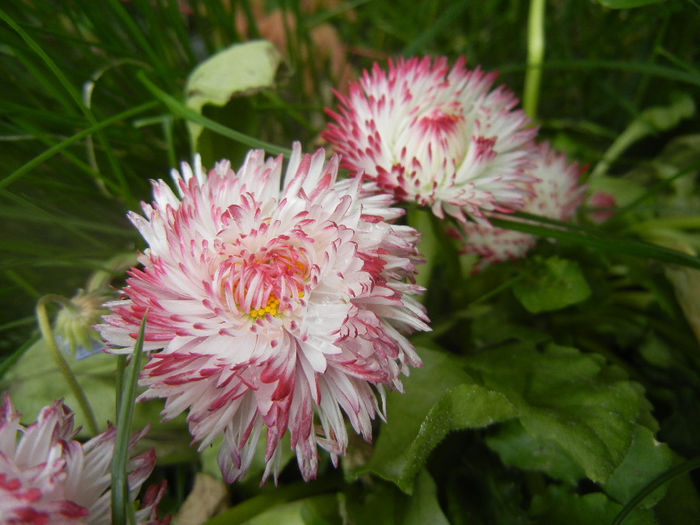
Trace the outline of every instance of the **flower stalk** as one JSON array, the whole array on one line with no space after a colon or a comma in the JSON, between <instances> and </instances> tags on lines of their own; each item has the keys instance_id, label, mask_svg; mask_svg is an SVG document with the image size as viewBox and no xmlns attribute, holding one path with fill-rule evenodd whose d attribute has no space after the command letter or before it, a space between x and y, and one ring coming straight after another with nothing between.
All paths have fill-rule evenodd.
<instances>
[{"instance_id":1,"label":"flower stalk","mask_svg":"<svg viewBox=\"0 0 700 525\"><path fill-rule=\"evenodd\" d=\"M545 6L544 0L531 0L530 5L528 21L528 33L527 66L523 98L523 108L526 113L533 121L536 117L542 73L542 68L545 46L544 20Z\"/></svg>"},{"instance_id":2,"label":"flower stalk","mask_svg":"<svg viewBox=\"0 0 700 525\"><path fill-rule=\"evenodd\" d=\"M77 380L70 367L58 348L49 319L46 308L47 303L51 302L55 302L67 308L72 308L69 300L61 296L53 294L47 294L39 299L36 308L36 314L40 331L61 374L68 384L71 391L76 398L84 415L89 433L94 436L98 433L95 417L86 395Z\"/></svg>"}]
</instances>

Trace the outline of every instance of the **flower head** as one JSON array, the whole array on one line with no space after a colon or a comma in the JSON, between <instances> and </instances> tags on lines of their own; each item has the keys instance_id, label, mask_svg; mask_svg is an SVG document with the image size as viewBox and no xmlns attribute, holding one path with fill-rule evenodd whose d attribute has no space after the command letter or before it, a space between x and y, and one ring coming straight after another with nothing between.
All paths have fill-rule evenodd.
<instances>
[{"instance_id":1,"label":"flower head","mask_svg":"<svg viewBox=\"0 0 700 525\"><path fill-rule=\"evenodd\" d=\"M20 418L6 394L0 417L0 513L5 523L62 524L110 524L110 508L111 460L117 431L112 427L83 444L73 439L78 431L73 429L73 413L60 401L41 409L36 422L25 428L20 423ZM155 465L155 455L152 450L130 459L129 484L133 498ZM154 514L157 497L148 506L137 513L137 517L144 521ZM131 441L132 448L145 431L134 436Z\"/></svg>"},{"instance_id":2,"label":"flower head","mask_svg":"<svg viewBox=\"0 0 700 525\"><path fill-rule=\"evenodd\" d=\"M196 157L194 170L183 164L182 173L172 172L180 197L176 196L162 180L154 182L154 204L143 206L145 217L131 213L130 218L150 246L139 258L144 269L132 268L122 300L106 305L113 311L98 328L117 353L132 351L140 320L148 309L144 348L151 352L139 382L148 387L143 398L166 397L163 416L170 419L189 407L188 425L201 450L223 433L218 462L226 480L230 483L247 472L262 430L266 428L266 477L280 469L280 438L288 431L304 479L314 478L317 468L317 445L329 451L334 462L346 450L347 440L343 411L356 432L371 440L371 420L381 411L377 393L383 401L382 384L401 389L400 374L421 362L403 333L428 329L422 308L410 296L421 289L407 281L415 274L417 232L410 227L387 224L402 212L390 207L391 197L374 192L373 184L363 184L360 177L337 182L338 157L324 164L324 151L305 156L296 142L283 180L281 157L265 159L263 150L251 151L236 174L227 161L220 162L206 175Z\"/></svg>"},{"instance_id":3,"label":"flower head","mask_svg":"<svg viewBox=\"0 0 700 525\"><path fill-rule=\"evenodd\" d=\"M106 311L102 305L106 299L105 294L99 292L86 292L79 290L76 294L59 312L56 318L55 325L57 342L68 353L80 359L97 353L102 346L99 333L94 330L93 325L97 323Z\"/></svg>"},{"instance_id":4,"label":"flower head","mask_svg":"<svg viewBox=\"0 0 700 525\"><path fill-rule=\"evenodd\" d=\"M461 57L450 70L446 57L389 61L387 73L376 64L349 88L348 96L336 93L340 103L339 112L326 111L334 120L322 134L343 157L343 167L373 178L382 189L393 192L399 200L414 201L423 206L430 206L435 214L442 218L445 212L466 223L466 215L485 223L485 212L502 211L521 207L530 179L526 174L530 144L537 132L523 111L513 109L519 101L504 85L490 91L497 74L465 69L465 60Z\"/></svg>"},{"instance_id":5,"label":"flower head","mask_svg":"<svg viewBox=\"0 0 700 525\"><path fill-rule=\"evenodd\" d=\"M568 163L564 154L558 154L546 143L541 143L534 153L534 164L531 174L539 180L532 187L533 192L526 200L521 211L549 218L564 221L570 218L584 199L585 186L579 184L580 169L576 163ZM523 257L536 243L536 237L525 233L472 223L461 225L465 236L463 252L479 254L480 258L475 268L477 271L492 263Z\"/></svg>"}]
</instances>

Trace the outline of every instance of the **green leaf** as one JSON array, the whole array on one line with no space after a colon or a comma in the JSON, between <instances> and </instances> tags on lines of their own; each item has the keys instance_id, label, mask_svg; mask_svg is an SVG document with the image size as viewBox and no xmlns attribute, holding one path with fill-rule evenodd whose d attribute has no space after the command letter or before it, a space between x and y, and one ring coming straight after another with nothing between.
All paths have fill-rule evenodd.
<instances>
[{"instance_id":1,"label":"green leaf","mask_svg":"<svg viewBox=\"0 0 700 525\"><path fill-rule=\"evenodd\" d=\"M501 460L505 465L531 471L541 471L555 478L563 480L572 485L585 476L584 471L555 440L545 438L537 439L527 432L519 421L511 421L503 424L495 434L486 438L487 445L498 454Z\"/></svg>"},{"instance_id":2,"label":"green leaf","mask_svg":"<svg viewBox=\"0 0 700 525\"><path fill-rule=\"evenodd\" d=\"M259 40L233 45L212 56L196 67L188 77L185 89L186 99L186 106L202 115L202 108L206 105L223 106L230 101L232 97L249 95L262 89L272 87L281 57L272 43L264 40ZM199 150L199 138L204 128L199 123L187 122L191 140L195 150Z\"/></svg>"},{"instance_id":3,"label":"green leaf","mask_svg":"<svg viewBox=\"0 0 700 525\"><path fill-rule=\"evenodd\" d=\"M591 291L580 269L579 265L575 262L554 256L540 262L537 269L528 276L516 283L513 288L515 296L529 312L534 313L557 310L586 300L590 295Z\"/></svg>"},{"instance_id":4,"label":"green leaf","mask_svg":"<svg viewBox=\"0 0 700 525\"><path fill-rule=\"evenodd\" d=\"M558 454L550 463L553 475L561 474L569 459L578 464L587 477L598 483L605 483L624 460L638 427L637 421L648 416L650 406L638 385L624 378L618 369L604 365L604 359L596 354L584 354L573 348L550 345L541 352L523 345L511 345L504 347L490 349L468 359L467 370L480 379L486 388L503 394L518 409L521 425L538 449L544 447L551 456ZM513 450L507 457L507 462L523 467L533 462L532 458L517 457L531 453L521 445L520 449ZM570 478L574 472L568 467L564 473ZM535 466L544 467L549 463L543 462Z\"/></svg>"},{"instance_id":5,"label":"green leaf","mask_svg":"<svg viewBox=\"0 0 700 525\"><path fill-rule=\"evenodd\" d=\"M412 375L404 383L406 394L390 393L387 399L387 424L382 428L371 460L356 473L372 472L394 483L405 492L410 494L413 490L415 477L423 467L429 454L447 433L456 430L483 427L515 416L514 406L502 395L474 383L473 379L461 369L460 363L448 354L421 347L419 353L423 361L423 368L412 371Z\"/></svg>"},{"instance_id":6,"label":"green leaf","mask_svg":"<svg viewBox=\"0 0 700 525\"><path fill-rule=\"evenodd\" d=\"M411 496L402 493L393 486L385 483L375 482L361 490L356 486L351 486L344 495L344 509L347 514L350 523L358 524L373 523L384 525L448 525L448 521L439 504L437 496L437 486L427 470L423 470L417 475L413 492Z\"/></svg>"},{"instance_id":7,"label":"green leaf","mask_svg":"<svg viewBox=\"0 0 700 525\"><path fill-rule=\"evenodd\" d=\"M78 410L78 401L68 387L56 364L51 358L45 340L40 339L28 349L6 373L0 387L9 392L18 411L27 419L34 418L41 408L62 397L67 405L74 410L74 419L77 426L88 427L82 411ZM62 354L88 398L95 414L104 416L97 421L99 429L104 431L107 422L106 413L110 418L115 413L114 386L114 374L116 367L116 356L102 353L79 360L69 353Z\"/></svg>"},{"instance_id":8,"label":"green leaf","mask_svg":"<svg viewBox=\"0 0 700 525\"><path fill-rule=\"evenodd\" d=\"M338 489L337 479L322 479L307 483L303 482L285 485L267 490L262 490L260 494L246 499L240 503L215 516L206 522L206 525L234 525L246 523L257 516L261 516L273 509L293 502L306 500L329 492L334 494ZM273 523L287 523L284 521L277 521Z\"/></svg>"},{"instance_id":9,"label":"green leaf","mask_svg":"<svg viewBox=\"0 0 700 525\"><path fill-rule=\"evenodd\" d=\"M624 503L628 501L651 481L670 467L673 459L673 453L666 444L656 441L652 432L647 428L639 426L636 430L631 444L624 459L612 474L604 486L606 493L617 501ZM666 488L665 485L651 494L640 504L640 508L649 508L656 504L665 494Z\"/></svg>"},{"instance_id":10,"label":"green leaf","mask_svg":"<svg viewBox=\"0 0 700 525\"><path fill-rule=\"evenodd\" d=\"M544 494L539 494L533 497L530 512L537 523L545 523L549 525L576 525L609 524L621 509L621 505L611 500L602 493L592 493L581 495L574 493L572 489L562 486L549 486ZM657 524L651 511L638 509L631 513L624 525L653 525Z\"/></svg>"},{"instance_id":11,"label":"green leaf","mask_svg":"<svg viewBox=\"0 0 700 525\"><path fill-rule=\"evenodd\" d=\"M77 401L50 355L45 342L42 338L30 346L0 380L0 388L10 394L14 405L26 420L33 420L41 408L58 399L64 399L66 405L73 410L76 427L83 427L79 435L84 438L91 437L87 431L87 424ZM105 353L100 353L79 360L69 353L63 353L64 357L89 400L96 416L99 432L107 429L107 420L114 420L115 408L115 378L117 371L117 356ZM195 458L195 450L188 445L189 436L183 416L168 422L159 422L159 413L162 408L161 399L136 403L134 410L134 428L140 429L150 423L151 429L140 443L155 447L159 464L171 462L176 458Z\"/></svg>"},{"instance_id":12,"label":"green leaf","mask_svg":"<svg viewBox=\"0 0 700 525\"><path fill-rule=\"evenodd\" d=\"M342 523L339 515L337 498L335 494L327 494L304 499L273 508L262 513L245 523L249 525L276 525L280 524L291 525L329 525Z\"/></svg>"},{"instance_id":13,"label":"green leaf","mask_svg":"<svg viewBox=\"0 0 700 525\"><path fill-rule=\"evenodd\" d=\"M660 523L678 525L696 525L697 520L697 516L700 516L700 498L696 489L688 474L676 478L669 483L665 497L655 506L654 511L660 522Z\"/></svg>"},{"instance_id":14,"label":"green leaf","mask_svg":"<svg viewBox=\"0 0 700 525\"><path fill-rule=\"evenodd\" d=\"M652 4L659 3L666 0L599 0L599 3L604 6L613 9L627 9L631 8L640 7Z\"/></svg>"}]
</instances>

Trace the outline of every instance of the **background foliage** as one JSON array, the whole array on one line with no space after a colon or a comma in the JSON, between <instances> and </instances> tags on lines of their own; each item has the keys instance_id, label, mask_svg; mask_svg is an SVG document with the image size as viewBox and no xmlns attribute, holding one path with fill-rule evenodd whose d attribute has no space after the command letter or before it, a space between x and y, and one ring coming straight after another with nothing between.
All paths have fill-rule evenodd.
<instances>
[{"instance_id":1,"label":"background foliage","mask_svg":"<svg viewBox=\"0 0 700 525\"><path fill-rule=\"evenodd\" d=\"M414 339L425 364L405 381L406 394L389 394L387 424L377 426L374 447L354 442L340 470L323 469L318 481L303 485L292 461L276 487L258 487L259 471L229 490L230 508L211 523L540 523L609 523L635 494L660 473L700 455L700 305L700 276L695 255L700 245L700 202L697 190L700 150L695 113L700 76L697 37L700 9L694 1L606 1L599 3L562 0L545 4L545 52L536 113L541 135L588 168L589 186L613 195L620 211L599 226L592 209L584 210L567 240L541 241L529 259L490 267L478 275L425 211L411 209L407 219L424 233L422 248L429 262L420 273L434 333ZM500 70L500 80L520 95L525 85L529 3L518 1L306 1L28 0L5 3L0 9L0 145L4 168L0 182L0 318L3 389L9 389L28 421L51 399L67 395L59 379L35 383L53 372L36 332L35 303L48 292L72 297L94 270L106 270L117 287L124 276L106 261L143 246L124 214L150 198L149 179L165 177L170 168L193 154L187 122L204 126L196 145L208 164L225 155L237 166L247 149L266 141L272 153L300 139L308 151L317 146L325 121L323 108L334 104L331 88L340 89L374 61L397 55L434 54L466 57L468 65ZM232 44L261 36L275 43L281 61L275 77L230 90L217 105L192 106L187 80L197 65ZM182 420L153 428L149 445L157 445L160 466L154 476L170 480L165 510L177 513L199 471L215 473L210 455L199 457L188 446ZM686 472L647 496L627 518L626 523L692 523L700 513L697 476ZM105 425L114 416L114 360L106 355L71 362ZM684 265L660 262L655 250L639 240L687 255ZM134 425L157 420L158 403L137 406ZM234 68L227 79L241 79L245 73Z\"/></svg>"}]
</instances>

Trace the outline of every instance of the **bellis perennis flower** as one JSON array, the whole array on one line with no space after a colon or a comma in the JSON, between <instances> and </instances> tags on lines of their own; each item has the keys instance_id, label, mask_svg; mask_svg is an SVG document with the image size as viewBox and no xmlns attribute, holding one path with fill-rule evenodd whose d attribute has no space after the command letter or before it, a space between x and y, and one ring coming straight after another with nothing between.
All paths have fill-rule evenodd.
<instances>
[{"instance_id":1,"label":"bellis perennis flower","mask_svg":"<svg viewBox=\"0 0 700 525\"><path fill-rule=\"evenodd\" d=\"M527 199L521 211L563 221L568 220L575 212L584 199L585 186L578 184L581 171L576 163L568 164L564 154L558 154L546 143L541 143L533 155L534 165L531 173L539 180L532 186L533 193ZM525 233L472 223L468 223L463 226L465 237L463 252L479 254L480 258L475 268L477 271L492 263L523 257L536 243L536 237Z\"/></svg>"},{"instance_id":2,"label":"bellis perennis flower","mask_svg":"<svg viewBox=\"0 0 700 525\"><path fill-rule=\"evenodd\" d=\"M342 411L356 432L371 440L371 421L380 411L384 385L401 390L400 374L421 362L403 333L428 329L422 307L409 296L421 290L407 281L415 274L417 231L385 222L401 215L387 195L376 194L372 183L363 184L360 177L337 182L338 157L324 164L324 151L305 156L296 142L283 180L281 157L265 159L263 150L251 151L236 174L224 160L206 174L196 157L194 169L183 164L182 173L172 172L180 195L176 196L162 180L154 183L154 204L143 206L145 218L133 213L129 217L150 246L138 259L144 269L131 269L123 300L106 304L113 312L98 329L116 352L131 352L143 313L148 310L144 349L151 352L139 382L148 387L142 398L166 397L163 416L170 419L189 407L188 427L202 450L223 433L218 463L228 483L242 477L249 467L263 428L266 432L264 479L280 470L280 440L287 430L304 479L317 475L317 445L329 451L334 462L345 452L348 439Z\"/></svg>"},{"instance_id":3,"label":"bellis perennis flower","mask_svg":"<svg viewBox=\"0 0 700 525\"><path fill-rule=\"evenodd\" d=\"M64 524L110 524L110 513L111 460L117 431L112 427L83 444L73 439L78 431L73 429L73 413L60 401L42 409L36 422L25 428L20 423L20 418L6 394L0 417L0 516L6 524L22 523L59 525ZM152 450L130 459L128 479L133 498L155 465L155 454ZM139 522L155 517L155 507L162 494L150 492L150 500L137 515ZM132 448L145 431L134 436L131 441Z\"/></svg>"},{"instance_id":4,"label":"bellis perennis flower","mask_svg":"<svg viewBox=\"0 0 700 525\"><path fill-rule=\"evenodd\" d=\"M326 110L335 123L329 124L323 135L343 157L343 167L369 175L383 189L394 193L399 200L414 201L423 206L430 206L435 214L442 219L445 212L466 223L466 215L482 223L487 223L485 212L504 211L522 206L528 183L533 181L526 173L531 144L536 132L523 111L514 109L519 100L504 85L490 91L497 73L485 73L479 69L465 70L465 59L460 58L450 70L446 57L389 61L387 73L376 64L349 88L348 96L336 93L340 103L338 112Z\"/></svg>"}]
</instances>

